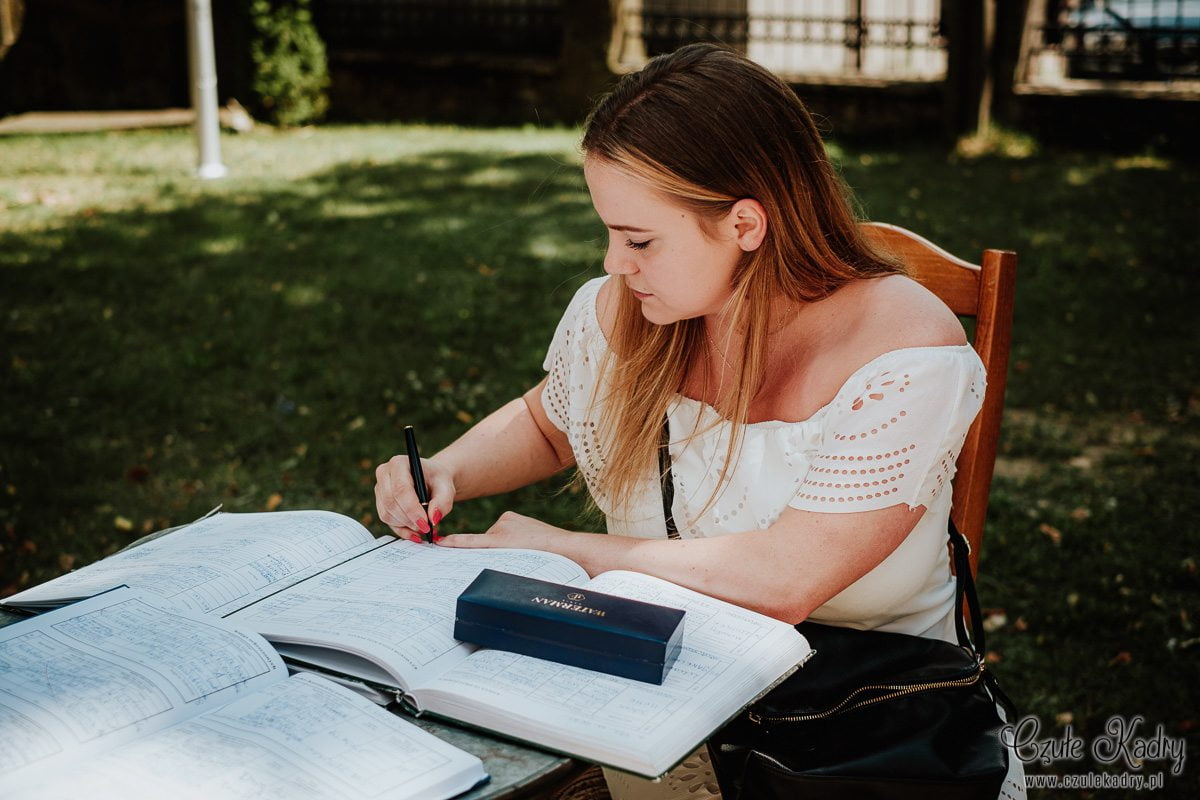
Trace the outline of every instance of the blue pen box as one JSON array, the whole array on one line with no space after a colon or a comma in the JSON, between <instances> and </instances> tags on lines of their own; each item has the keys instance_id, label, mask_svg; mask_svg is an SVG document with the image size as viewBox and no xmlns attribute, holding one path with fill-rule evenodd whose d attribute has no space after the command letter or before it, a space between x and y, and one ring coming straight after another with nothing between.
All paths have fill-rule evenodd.
<instances>
[{"instance_id":1,"label":"blue pen box","mask_svg":"<svg viewBox=\"0 0 1200 800\"><path fill-rule=\"evenodd\" d=\"M454 636L459 640L660 685L679 652L682 638L684 611L556 583L486 569L458 596Z\"/></svg>"}]
</instances>

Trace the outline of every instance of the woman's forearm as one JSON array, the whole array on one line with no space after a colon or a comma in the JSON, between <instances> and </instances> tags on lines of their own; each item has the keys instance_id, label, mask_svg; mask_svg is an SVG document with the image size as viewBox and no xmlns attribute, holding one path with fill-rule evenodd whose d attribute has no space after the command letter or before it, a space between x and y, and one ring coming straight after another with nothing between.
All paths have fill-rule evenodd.
<instances>
[{"instance_id":1,"label":"woman's forearm","mask_svg":"<svg viewBox=\"0 0 1200 800\"><path fill-rule=\"evenodd\" d=\"M798 622L885 559L911 531L924 512L923 506L911 511L904 504L877 511L842 514L825 514L788 509L771 528L713 537L675 541L565 531L512 512L505 513L485 536L465 535L447 537L446 544L457 547L523 547L553 551L572 559L592 575L615 569L643 572L791 623Z\"/></svg>"},{"instance_id":2,"label":"woman's forearm","mask_svg":"<svg viewBox=\"0 0 1200 800\"><path fill-rule=\"evenodd\" d=\"M747 608L794 623L805 617L806 610L796 608L797 591L796 570L785 566L771 556L772 543L766 531L753 531L714 538L676 541L609 535L573 533L557 539L549 549L557 551L583 566L590 575L616 569L642 572ZM787 601L786 608L779 600Z\"/></svg>"},{"instance_id":3,"label":"woman's forearm","mask_svg":"<svg viewBox=\"0 0 1200 800\"><path fill-rule=\"evenodd\" d=\"M532 484L559 471L570 463L563 461L536 423L524 398L516 398L482 420L453 443L431 458L452 472L456 501L500 493Z\"/></svg>"}]
</instances>

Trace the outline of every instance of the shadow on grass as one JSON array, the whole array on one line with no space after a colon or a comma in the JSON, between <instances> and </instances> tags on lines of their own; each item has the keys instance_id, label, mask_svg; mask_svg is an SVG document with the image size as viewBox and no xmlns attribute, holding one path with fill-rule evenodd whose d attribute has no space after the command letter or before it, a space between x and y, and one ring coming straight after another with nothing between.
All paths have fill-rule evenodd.
<instances>
[{"instance_id":1,"label":"shadow on grass","mask_svg":"<svg viewBox=\"0 0 1200 800\"><path fill-rule=\"evenodd\" d=\"M82 216L52 230L2 235L0 265L5 293L2 438L0 485L6 552L0 586L10 589L49 578L79 559L83 564L147 529L192 518L221 502L230 510L257 510L280 493L283 507L329 507L361 518L373 510L373 466L399 450L399 427L416 424L429 452L453 439L467 424L540 379L540 361L563 308L580 282L599 272L603 230L594 217L578 170L561 167L549 157L443 152L380 166L347 164L279 191L210 195L162 212L135 210ZM476 530L492 521L498 506L483 502L450 518L461 527ZM577 503L542 503L550 516L564 522L578 513Z\"/></svg>"}]
</instances>

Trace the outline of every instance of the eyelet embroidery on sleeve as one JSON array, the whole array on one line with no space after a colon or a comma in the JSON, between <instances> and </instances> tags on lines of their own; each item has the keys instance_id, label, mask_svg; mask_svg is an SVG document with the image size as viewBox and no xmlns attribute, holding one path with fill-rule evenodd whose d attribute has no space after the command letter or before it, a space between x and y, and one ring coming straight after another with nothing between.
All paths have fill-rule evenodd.
<instances>
[{"instance_id":1,"label":"eyelet embroidery on sleeve","mask_svg":"<svg viewBox=\"0 0 1200 800\"><path fill-rule=\"evenodd\" d=\"M593 307L598 286L594 290L578 294L565 317L561 335L552 345L547 382L541 399L551 421L567 435L579 469L599 506L606 509L605 494L597 489L605 462L595 419L586 417L595 379L593 361L589 352L589 344L595 330L588 309Z\"/></svg>"},{"instance_id":2,"label":"eyelet embroidery on sleeve","mask_svg":"<svg viewBox=\"0 0 1200 800\"><path fill-rule=\"evenodd\" d=\"M814 510L872 510L903 502L912 506L929 503L948 486L955 472L955 462L970 424L982 401L983 372L955 352L954 361L945 358L953 351L933 350L928 361L863 377L863 381L834 402L833 422L795 494L792 504Z\"/></svg>"},{"instance_id":3,"label":"eyelet embroidery on sleeve","mask_svg":"<svg viewBox=\"0 0 1200 800\"><path fill-rule=\"evenodd\" d=\"M917 450L917 444L913 443L896 450L864 455L817 455L796 496L803 499L826 503L862 501L897 494L906 476L905 470L911 463L910 452Z\"/></svg>"},{"instance_id":4,"label":"eyelet embroidery on sleeve","mask_svg":"<svg viewBox=\"0 0 1200 800\"><path fill-rule=\"evenodd\" d=\"M865 387L864 392L852 401L850 407L852 411L858 411L862 409L865 402L863 397L875 401L882 401L885 397L886 393L893 388L901 394L911 383L909 374L905 374L901 379L887 377L893 374L889 371L884 371L875 379L879 387L873 390L873 385L869 382ZM904 381L901 385L895 386L900 380Z\"/></svg>"}]
</instances>

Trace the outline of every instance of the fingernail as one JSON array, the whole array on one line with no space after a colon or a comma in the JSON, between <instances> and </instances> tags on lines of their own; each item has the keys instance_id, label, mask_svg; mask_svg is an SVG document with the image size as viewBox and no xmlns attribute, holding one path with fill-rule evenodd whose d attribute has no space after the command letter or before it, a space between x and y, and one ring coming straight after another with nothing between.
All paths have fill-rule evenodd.
<instances>
[{"instance_id":1,"label":"fingernail","mask_svg":"<svg viewBox=\"0 0 1200 800\"><path fill-rule=\"evenodd\" d=\"M435 535L433 537L433 541L435 544L439 543L447 537L434 534Z\"/></svg>"},{"instance_id":2,"label":"fingernail","mask_svg":"<svg viewBox=\"0 0 1200 800\"><path fill-rule=\"evenodd\" d=\"M408 538L411 541L415 543L421 543L423 540L419 535L415 534L410 534Z\"/></svg>"},{"instance_id":3,"label":"fingernail","mask_svg":"<svg viewBox=\"0 0 1200 800\"><path fill-rule=\"evenodd\" d=\"M434 509L431 516L431 520L434 525L439 524L442 519L442 512L438 509Z\"/></svg>"},{"instance_id":4,"label":"fingernail","mask_svg":"<svg viewBox=\"0 0 1200 800\"><path fill-rule=\"evenodd\" d=\"M423 533L428 533L430 529L427 521L422 518L418 518L416 525L419 530Z\"/></svg>"}]
</instances>

